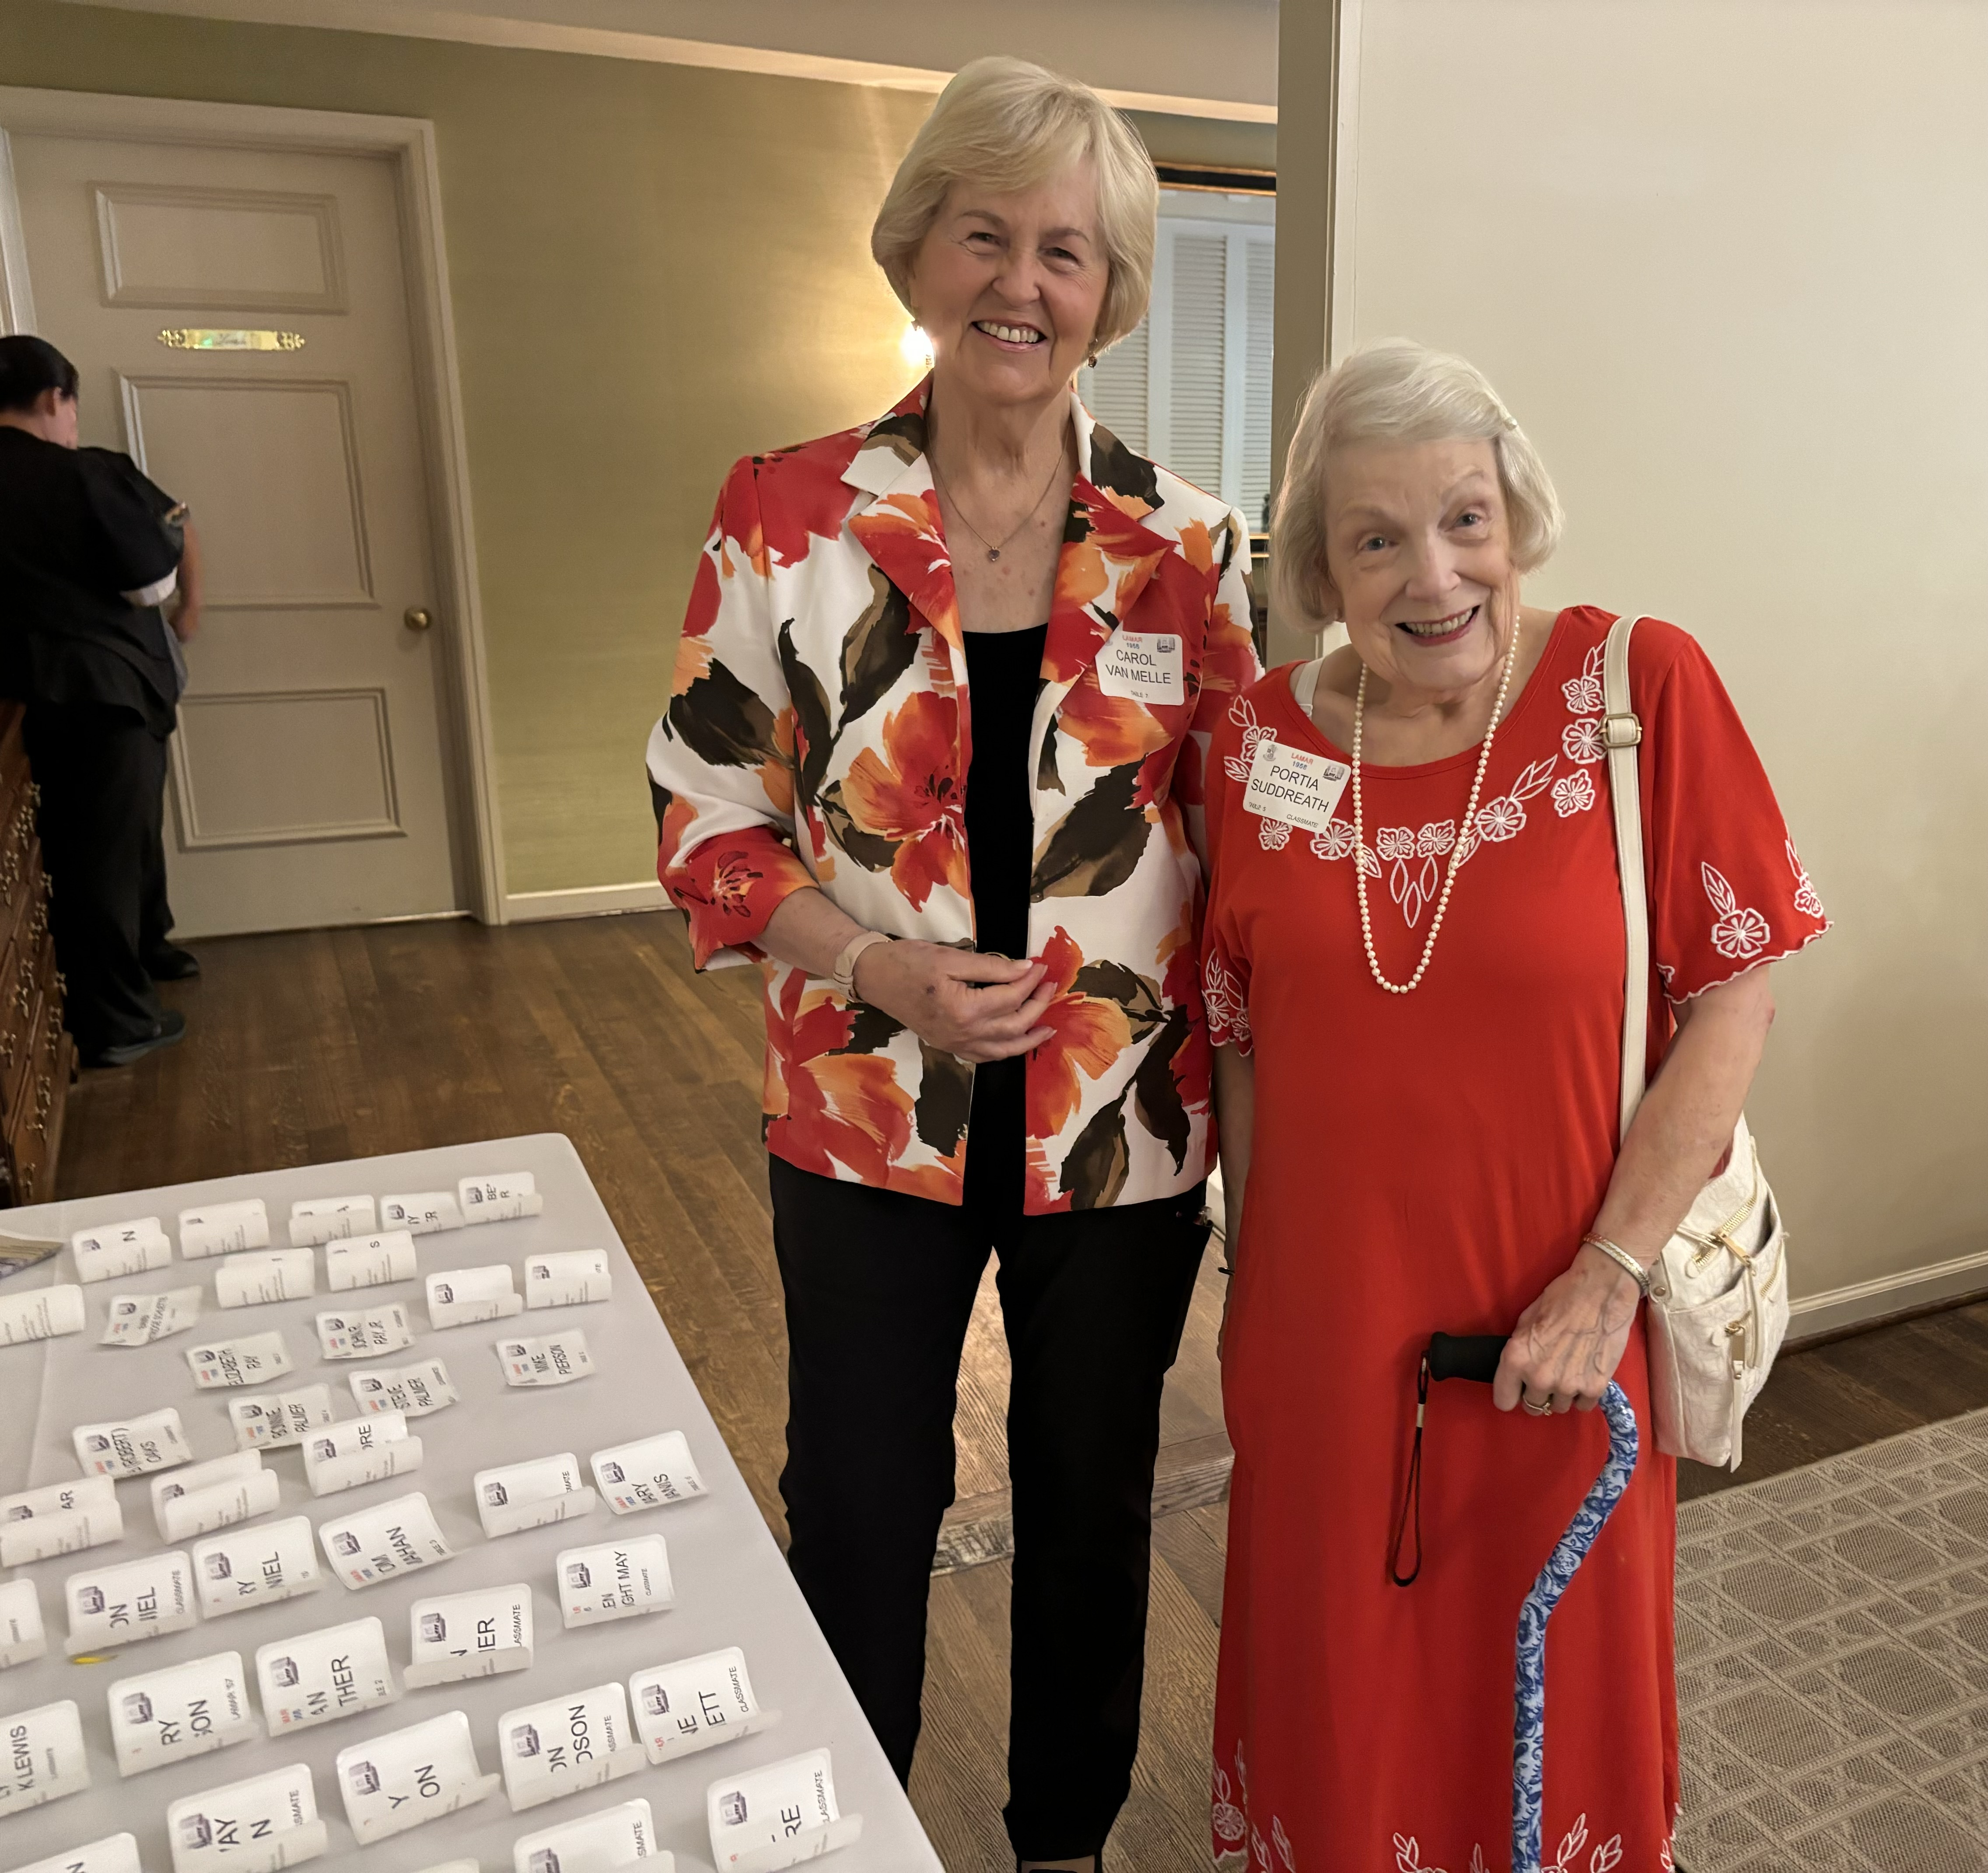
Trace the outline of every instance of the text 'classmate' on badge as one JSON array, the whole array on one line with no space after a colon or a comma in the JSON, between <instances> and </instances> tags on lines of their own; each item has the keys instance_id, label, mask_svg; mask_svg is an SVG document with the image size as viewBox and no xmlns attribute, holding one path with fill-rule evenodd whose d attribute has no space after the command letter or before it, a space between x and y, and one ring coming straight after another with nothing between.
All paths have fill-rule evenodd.
<instances>
[{"instance_id":1,"label":"text 'classmate' on badge","mask_svg":"<svg viewBox=\"0 0 1988 1873\"><path fill-rule=\"evenodd\" d=\"M1259 745L1251 765L1243 803L1246 810L1260 817L1283 821L1315 833L1326 830L1351 777L1351 768L1344 763L1267 739Z\"/></svg>"}]
</instances>

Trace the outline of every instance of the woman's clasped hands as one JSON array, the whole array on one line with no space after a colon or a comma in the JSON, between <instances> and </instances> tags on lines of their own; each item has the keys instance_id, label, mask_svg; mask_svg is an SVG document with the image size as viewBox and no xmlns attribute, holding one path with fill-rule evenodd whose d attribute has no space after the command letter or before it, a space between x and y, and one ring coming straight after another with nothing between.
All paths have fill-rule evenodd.
<instances>
[{"instance_id":1,"label":"woman's clasped hands","mask_svg":"<svg viewBox=\"0 0 1988 1873\"><path fill-rule=\"evenodd\" d=\"M975 1064L1026 1053L1051 1037L1054 1031L1042 1019L1059 993L1043 965L921 941L902 940L874 945L857 956L854 979L858 997L904 1024L929 1046Z\"/></svg>"}]
</instances>

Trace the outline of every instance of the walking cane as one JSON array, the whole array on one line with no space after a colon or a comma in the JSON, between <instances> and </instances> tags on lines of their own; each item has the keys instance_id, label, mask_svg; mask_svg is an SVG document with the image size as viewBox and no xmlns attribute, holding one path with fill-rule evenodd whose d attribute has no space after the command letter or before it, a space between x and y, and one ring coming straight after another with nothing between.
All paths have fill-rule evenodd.
<instances>
[{"instance_id":1,"label":"walking cane","mask_svg":"<svg viewBox=\"0 0 1988 1873\"><path fill-rule=\"evenodd\" d=\"M1611 1381L1599 1401L1609 1428L1610 1452L1601 1471L1526 1596L1519 1617L1516 1652L1511 1832L1513 1873L1540 1873L1545 1704L1544 1657L1547 1621L1625 1490L1637 1461L1639 1439L1635 1412L1619 1384ZM1428 1380L1461 1378L1489 1383L1494 1378L1507 1342L1504 1337L1454 1337L1437 1332L1430 1341L1422 1362Z\"/></svg>"}]
</instances>

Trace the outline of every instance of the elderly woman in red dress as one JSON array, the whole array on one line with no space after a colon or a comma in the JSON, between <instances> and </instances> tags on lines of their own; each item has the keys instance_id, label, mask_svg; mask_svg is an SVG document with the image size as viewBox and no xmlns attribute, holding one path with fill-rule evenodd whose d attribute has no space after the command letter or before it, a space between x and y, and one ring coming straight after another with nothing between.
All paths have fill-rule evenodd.
<instances>
[{"instance_id":1,"label":"elderly woman in red dress","mask_svg":"<svg viewBox=\"0 0 1988 1873\"><path fill-rule=\"evenodd\" d=\"M1513 1628L1526 1587L1603 1462L1607 1428L1591 1408L1612 1377L1649 1425L1649 1378L1638 1283L1615 1255L1652 1263L1729 1144L1773 1018L1767 969L1826 928L1754 749L1706 655L1683 630L1646 619L1631 640L1656 1006L1650 1090L1617 1149L1625 942L1601 732L1604 611L1524 607L1520 580L1552 550L1560 517L1544 468L1486 382L1464 361L1398 342L1358 352L1314 387L1294 438L1276 522L1277 574L1296 606L1346 623L1351 643L1317 663L1277 670L1237 699L1211 751L1207 810L1214 867L1203 964L1235 1250L1223 1371L1235 1463L1215 1746L1213 1844L1218 1867L1274 1873L1486 1873L1508 1865ZM1668 1868L1679 1794L1671 1625L1675 1467L1648 1436L1627 1494L1554 1615L1547 1659L1545 1831L1552 1873L1653 1873ZM1405 1591L1389 1579L1420 1350L1432 1330L1513 1335L1494 1388L1442 1388L1430 1401L1421 1577ZM1256 750L1268 740L1353 769L1351 786L1309 827L1253 810L1247 783Z\"/></svg>"}]
</instances>

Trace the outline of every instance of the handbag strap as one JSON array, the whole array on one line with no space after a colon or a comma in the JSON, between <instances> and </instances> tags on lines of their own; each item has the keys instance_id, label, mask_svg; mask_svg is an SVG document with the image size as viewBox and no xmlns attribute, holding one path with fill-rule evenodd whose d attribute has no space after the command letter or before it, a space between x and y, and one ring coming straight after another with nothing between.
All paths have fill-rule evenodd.
<instances>
[{"instance_id":1,"label":"handbag strap","mask_svg":"<svg viewBox=\"0 0 1988 1873\"><path fill-rule=\"evenodd\" d=\"M1603 671L1605 715L1604 729L1626 940L1618 1144L1626 1138L1645 1088L1650 949L1637 755L1643 728L1633 708L1628 673L1630 638L1641 614L1625 614L1614 621L1605 644Z\"/></svg>"}]
</instances>

